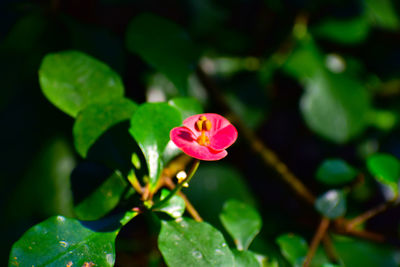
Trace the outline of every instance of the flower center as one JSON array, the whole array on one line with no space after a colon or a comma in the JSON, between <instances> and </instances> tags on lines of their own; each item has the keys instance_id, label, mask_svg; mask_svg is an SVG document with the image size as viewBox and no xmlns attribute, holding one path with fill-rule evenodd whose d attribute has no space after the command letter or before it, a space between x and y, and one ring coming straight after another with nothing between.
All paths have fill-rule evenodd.
<instances>
[{"instance_id":1,"label":"flower center","mask_svg":"<svg viewBox=\"0 0 400 267\"><path fill-rule=\"evenodd\" d=\"M200 145L205 146L210 144L210 140L209 140L208 136L205 135L205 132L210 131L212 127L211 121L209 120L203 115L196 121L195 126L198 131L201 131L201 135L197 138L197 141Z\"/></svg>"}]
</instances>

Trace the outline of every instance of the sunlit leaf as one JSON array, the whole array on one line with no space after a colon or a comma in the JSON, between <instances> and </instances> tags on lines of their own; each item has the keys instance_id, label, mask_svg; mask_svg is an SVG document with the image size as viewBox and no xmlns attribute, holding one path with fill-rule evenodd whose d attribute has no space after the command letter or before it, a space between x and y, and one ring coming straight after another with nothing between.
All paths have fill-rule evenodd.
<instances>
[{"instance_id":1,"label":"sunlit leaf","mask_svg":"<svg viewBox=\"0 0 400 267\"><path fill-rule=\"evenodd\" d=\"M223 225L232 237L239 251L240 250L247 250L250 244L254 238L259 232L261 228L262 224L261 216L259 214L253 207L245 203L233 199L226 202L224 206L221 214L220 219Z\"/></svg>"},{"instance_id":2,"label":"sunlit leaf","mask_svg":"<svg viewBox=\"0 0 400 267\"><path fill-rule=\"evenodd\" d=\"M119 98L105 102L99 102L90 104L77 115L73 130L75 147L82 157L86 157L88 150L103 133L114 125L125 120L129 120L138 106L131 100L123 98Z\"/></svg>"},{"instance_id":3,"label":"sunlit leaf","mask_svg":"<svg viewBox=\"0 0 400 267\"><path fill-rule=\"evenodd\" d=\"M121 198L123 193L127 190L128 183L119 171L116 171L92 193L75 207L74 210L79 220L96 220L102 217L112 210L119 202Z\"/></svg>"},{"instance_id":4,"label":"sunlit leaf","mask_svg":"<svg viewBox=\"0 0 400 267\"><path fill-rule=\"evenodd\" d=\"M115 239L122 225L138 214L129 211L122 219L109 218L101 221L85 222L61 216L52 217L30 229L13 245L9 261L10 266L82 266L86 263L98 266L114 266L115 258Z\"/></svg>"},{"instance_id":5,"label":"sunlit leaf","mask_svg":"<svg viewBox=\"0 0 400 267\"><path fill-rule=\"evenodd\" d=\"M355 179L357 175L357 171L350 165L345 161L341 159L328 159L323 161L317 170L316 175L317 180L328 185L338 185L350 182Z\"/></svg>"},{"instance_id":6,"label":"sunlit leaf","mask_svg":"<svg viewBox=\"0 0 400 267\"><path fill-rule=\"evenodd\" d=\"M203 113L203 108L198 100L194 98L186 97L176 97L167 102L169 103L168 104L176 108L181 112L182 118L183 120L190 116L198 114Z\"/></svg>"},{"instance_id":7,"label":"sunlit leaf","mask_svg":"<svg viewBox=\"0 0 400 267\"><path fill-rule=\"evenodd\" d=\"M166 103L145 103L140 106L133 115L131 119L131 126L129 131L135 140L139 145L146 159L150 180L153 187L156 183L161 173L164 164L162 157L164 151L170 139L169 133L172 128L180 125L182 121L180 112Z\"/></svg>"},{"instance_id":8,"label":"sunlit leaf","mask_svg":"<svg viewBox=\"0 0 400 267\"><path fill-rule=\"evenodd\" d=\"M400 164L399 160L395 157L388 154L378 153L371 156L367 159L367 165L368 169L373 176L380 182L384 184L389 186L395 195L399 194L398 193L398 185L400 177Z\"/></svg>"},{"instance_id":9,"label":"sunlit leaf","mask_svg":"<svg viewBox=\"0 0 400 267\"><path fill-rule=\"evenodd\" d=\"M170 215L171 217L176 218L182 217L183 214L185 210L185 201L180 196L176 195L173 196L163 205L156 209L159 211L164 212ZM162 200L171 192L168 190L164 189L161 191L161 195L160 200Z\"/></svg>"},{"instance_id":10,"label":"sunlit leaf","mask_svg":"<svg viewBox=\"0 0 400 267\"><path fill-rule=\"evenodd\" d=\"M127 30L126 39L127 46L130 51L139 54L143 60L168 77L178 89L182 95L187 95L188 80L189 74L194 71L199 54L199 51L184 30L178 25L168 20L152 14L141 14L133 19L129 25Z\"/></svg>"},{"instance_id":11,"label":"sunlit leaf","mask_svg":"<svg viewBox=\"0 0 400 267\"><path fill-rule=\"evenodd\" d=\"M346 197L343 191L339 190L330 190L318 197L315 203L315 208L323 215L328 218L333 219L337 218L344 215L346 211Z\"/></svg>"},{"instance_id":12,"label":"sunlit leaf","mask_svg":"<svg viewBox=\"0 0 400 267\"><path fill-rule=\"evenodd\" d=\"M46 97L57 107L69 115L74 117L90 103L95 102L109 100L122 97L124 93L124 87L118 74L103 63L83 53L76 51L66 51L62 52L48 54L43 60L39 72L39 79L42 90Z\"/></svg>"},{"instance_id":13,"label":"sunlit leaf","mask_svg":"<svg viewBox=\"0 0 400 267\"><path fill-rule=\"evenodd\" d=\"M234 258L221 233L210 225L204 222L196 222L190 219L183 219L179 222L173 221L162 221L161 230L158 241L158 246L168 266L172 267L189 266L203 267L216 266L223 266L230 267L234 266Z\"/></svg>"},{"instance_id":14,"label":"sunlit leaf","mask_svg":"<svg viewBox=\"0 0 400 267\"><path fill-rule=\"evenodd\" d=\"M279 236L276 240L280 248L281 252L283 255L293 266L303 259L306 255L308 250L308 246L306 242L302 237L292 234L286 234Z\"/></svg>"}]
</instances>

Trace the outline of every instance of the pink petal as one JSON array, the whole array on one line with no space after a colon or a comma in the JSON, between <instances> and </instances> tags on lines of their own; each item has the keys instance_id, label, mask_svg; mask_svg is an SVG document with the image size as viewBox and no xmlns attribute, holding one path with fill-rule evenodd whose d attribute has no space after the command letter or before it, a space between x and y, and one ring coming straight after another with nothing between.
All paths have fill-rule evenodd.
<instances>
[{"instance_id":1,"label":"pink petal","mask_svg":"<svg viewBox=\"0 0 400 267\"><path fill-rule=\"evenodd\" d=\"M179 147L183 152L192 157L197 159L210 161L217 160L221 159L227 155L227 152L224 150L216 151L206 146L202 146L198 144L193 133L189 128L185 127L177 127L172 129L170 133L170 137L177 147Z\"/></svg>"},{"instance_id":2,"label":"pink petal","mask_svg":"<svg viewBox=\"0 0 400 267\"><path fill-rule=\"evenodd\" d=\"M236 141L238 134L236 128L232 125L231 124L225 127L226 128L221 129L212 136L210 140L210 147L215 150L223 150L230 146L231 145Z\"/></svg>"},{"instance_id":3,"label":"pink petal","mask_svg":"<svg viewBox=\"0 0 400 267\"><path fill-rule=\"evenodd\" d=\"M230 123L227 119L220 115L213 113L205 113L203 114L199 114L189 117L183 121L183 125L190 129L195 135L196 136L198 136L202 133L196 129L195 126L196 122L201 116L205 116L207 119L211 121L212 126L211 130L206 134L210 137L211 137L217 132L221 129L226 127L226 126L230 125Z\"/></svg>"}]
</instances>

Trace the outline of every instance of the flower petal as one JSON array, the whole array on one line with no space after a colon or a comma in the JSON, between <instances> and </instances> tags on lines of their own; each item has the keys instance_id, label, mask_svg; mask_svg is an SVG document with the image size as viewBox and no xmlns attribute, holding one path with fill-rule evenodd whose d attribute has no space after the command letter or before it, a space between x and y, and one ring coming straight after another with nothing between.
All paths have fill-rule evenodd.
<instances>
[{"instance_id":1,"label":"flower petal","mask_svg":"<svg viewBox=\"0 0 400 267\"><path fill-rule=\"evenodd\" d=\"M212 136L211 135L210 142L210 147L215 150L223 150L230 146L231 145L236 141L238 134L236 128L232 125L231 124L225 127L226 128L221 129Z\"/></svg>"},{"instance_id":2,"label":"flower petal","mask_svg":"<svg viewBox=\"0 0 400 267\"><path fill-rule=\"evenodd\" d=\"M227 155L227 152L224 150L216 151L206 146L202 146L198 144L193 133L189 128L185 127L177 127L172 129L170 133L170 137L177 147L179 147L183 152L192 157L197 159L210 161L217 160L221 159Z\"/></svg>"},{"instance_id":3,"label":"flower petal","mask_svg":"<svg viewBox=\"0 0 400 267\"><path fill-rule=\"evenodd\" d=\"M205 116L211 122L212 126L211 130L206 134L210 137L221 129L226 127L226 126L230 125L230 123L227 119L220 115L213 113L205 113L203 114L199 114L189 117L183 121L183 125L190 129L195 135L196 137L200 135L202 131L198 131L195 126L196 122L198 121L201 116Z\"/></svg>"}]
</instances>

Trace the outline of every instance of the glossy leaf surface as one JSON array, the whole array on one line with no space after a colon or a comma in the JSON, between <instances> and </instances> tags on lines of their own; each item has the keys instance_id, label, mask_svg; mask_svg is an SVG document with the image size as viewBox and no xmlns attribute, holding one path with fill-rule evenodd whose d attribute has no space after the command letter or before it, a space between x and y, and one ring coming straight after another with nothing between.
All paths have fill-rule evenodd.
<instances>
[{"instance_id":1,"label":"glossy leaf surface","mask_svg":"<svg viewBox=\"0 0 400 267\"><path fill-rule=\"evenodd\" d=\"M158 241L159 248L166 262L169 267L192 266L204 267L213 266L223 266L230 267L234 266L234 258L232 253L226 243L222 234L210 225L204 222L196 222L190 219L184 218L181 222L171 221L162 221L161 230Z\"/></svg>"},{"instance_id":2,"label":"glossy leaf surface","mask_svg":"<svg viewBox=\"0 0 400 267\"><path fill-rule=\"evenodd\" d=\"M120 122L130 119L137 108L137 105L131 100L123 98L120 98L105 102L99 102L88 105L83 111L79 113L76 119L73 130L74 140L75 146L77 150L82 157L86 157L88 151L98 138L108 129Z\"/></svg>"},{"instance_id":3,"label":"glossy leaf surface","mask_svg":"<svg viewBox=\"0 0 400 267\"><path fill-rule=\"evenodd\" d=\"M39 72L39 78L41 87L44 94L53 104L64 112L73 117L77 116L78 112L85 108L89 103L123 97L124 89L120 76L103 63L81 52L75 51L64 51L64 52L48 54L43 60Z\"/></svg>"},{"instance_id":4,"label":"glossy leaf surface","mask_svg":"<svg viewBox=\"0 0 400 267\"><path fill-rule=\"evenodd\" d=\"M234 256L235 260L235 267L261 267L261 266L257 259L255 254L253 252L249 251L241 251L234 249L233 248L232 252Z\"/></svg>"},{"instance_id":5,"label":"glossy leaf surface","mask_svg":"<svg viewBox=\"0 0 400 267\"><path fill-rule=\"evenodd\" d=\"M157 210L168 214L172 217L174 218L178 218L182 216L185 210L185 201L180 196L176 195L175 195L169 199L164 205L160 206ZM169 190L163 189L161 193L161 197L160 200L163 200L170 192Z\"/></svg>"},{"instance_id":6,"label":"glossy leaf surface","mask_svg":"<svg viewBox=\"0 0 400 267\"><path fill-rule=\"evenodd\" d=\"M306 256L308 250L308 246L306 242L302 237L292 234L286 234L279 236L276 240L276 241L280 248L281 252L283 255L293 266L300 261Z\"/></svg>"},{"instance_id":7,"label":"glossy leaf surface","mask_svg":"<svg viewBox=\"0 0 400 267\"><path fill-rule=\"evenodd\" d=\"M254 238L259 232L261 228L262 224L261 216L259 214L253 207L245 203L235 200L230 200L225 203L221 214L220 219L223 225L232 237L236 245L238 250L247 250L250 244Z\"/></svg>"},{"instance_id":8,"label":"glossy leaf surface","mask_svg":"<svg viewBox=\"0 0 400 267\"><path fill-rule=\"evenodd\" d=\"M180 112L166 103L146 103L139 106L139 107L131 118L131 126L129 131L135 140L139 145L146 159L150 179L150 183L154 186L160 175L164 164L162 157L164 151L170 139L169 134L171 129L180 125L182 121Z\"/></svg>"},{"instance_id":9,"label":"glossy leaf surface","mask_svg":"<svg viewBox=\"0 0 400 267\"><path fill-rule=\"evenodd\" d=\"M129 212L121 221L113 219L106 219L101 221L89 222L85 222L60 216L52 217L28 230L13 246L10 256L10 266L69 266L75 265L80 266L91 263L100 266L113 266L115 261L115 239L119 231L121 224L125 223L134 217L136 213Z\"/></svg>"}]
</instances>

